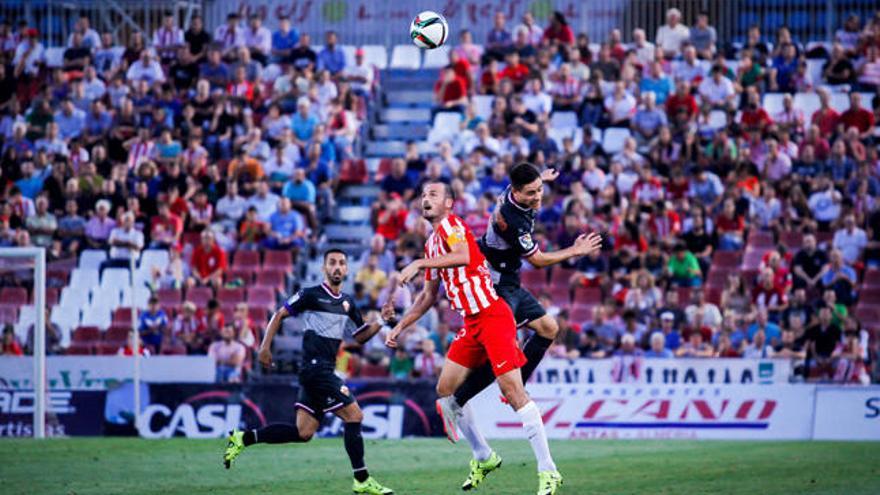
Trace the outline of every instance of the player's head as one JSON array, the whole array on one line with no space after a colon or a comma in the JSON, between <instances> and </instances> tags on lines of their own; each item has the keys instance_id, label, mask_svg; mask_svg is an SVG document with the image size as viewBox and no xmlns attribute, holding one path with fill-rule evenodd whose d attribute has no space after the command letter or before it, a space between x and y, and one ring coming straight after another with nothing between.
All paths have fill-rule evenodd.
<instances>
[{"instance_id":1,"label":"player's head","mask_svg":"<svg viewBox=\"0 0 880 495\"><path fill-rule=\"evenodd\" d=\"M422 215L426 220L431 221L444 218L452 210L454 203L454 193L450 184L437 180L426 182L423 187L421 197Z\"/></svg>"},{"instance_id":2,"label":"player's head","mask_svg":"<svg viewBox=\"0 0 880 495\"><path fill-rule=\"evenodd\" d=\"M348 272L347 256L345 252L339 249L334 248L324 252L323 259L323 268L325 280L332 285L340 285L345 279Z\"/></svg>"},{"instance_id":3,"label":"player's head","mask_svg":"<svg viewBox=\"0 0 880 495\"><path fill-rule=\"evenodd\" d=\"M536 209L540 208L543 194L543 183L540 172L534 165L525 162L521 162L513 167L509 173L511 187L515 201L520 204L528 207L532 209Z\"/></svg>"}]
</instances>

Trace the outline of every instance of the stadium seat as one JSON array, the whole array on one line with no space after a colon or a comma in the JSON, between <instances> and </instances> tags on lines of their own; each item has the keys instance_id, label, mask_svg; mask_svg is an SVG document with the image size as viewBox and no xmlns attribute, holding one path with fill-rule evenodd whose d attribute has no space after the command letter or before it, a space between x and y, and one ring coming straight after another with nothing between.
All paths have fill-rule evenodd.
<instances>
[{"instance_id":1,"label":"stadium seat","mask_svg":"<svg viewBox=\"0 0 880 495\"><path fill-rule=\"evenodd\" d=\"M94 345L86 343L75 343L77 344L72 344L64 351L68 355L73 355L77 356L84 355L94 355Z\"/></svg>"},{"instance_id":2,"label":"stadium seat","mask_svg":"<svg viewBox=\"0 0 880 495\"><path fill-rule=\"evenodd\" d=\"M818 94L812 92L810 93L797 93L795 94L793 103L794 107L803 111L806 122L810 122L813 114L821 107Z\"/></svg>"},{"instance_id":3,"label":"stadium seat","mask_svg":"<svg viewBox=\"0 0 880 495\"><path fill-rule=\"evenodd\" d=\"M872 268L865 271L864 280L862 286L866 288L880 288L880 269Z\"/></svg>"},{"instance_id":4,"label":"stadium seat","mask_svg":"<svg viewBox=\"0 0 880 495\"><path fill-rule=\"evenodd\" d=\"M747 245L751 247L766 249L774 247L774 240L772 232L753 230L749 233Z\"/></svg>"},{"instance_id":5,"label":"stadium seat","mask_svg":"<svg viewBox=\"0 0 880 495\"><path fill-rule=\"evenodd\" d=\"M547 288L546 292L548 292L550 296L553 301L559 304L568 304L571 299L571 290L569 286L556 285L552 285Z\"/></svg>"},{"instance_id":6,"label":"stadium seat","mask_svg":"<svg viewBox=\"0 0 880 495\"><path fill-rule=\"evenodd\" d=\"M60 306L71 308L79 309L88 304L90 291L86 289L75 287L72 285L61 289Z\"/></svg>"},{"instance_id":7,"label":"stadium seat","mask_svg":"<svg viewBox=\"0 0 880 495\"><path fill-rule=\"evenodd\" d=\"M365 184L369 178L366 167L366 162L362 159L346 159L342 161L339 174L339 179L342 184Z\"/></svg>"},{"instance_id":8,"label":"stadium seat","mask_svg":"<svg viewBox=\"0 0 880 495\"><path fill-rule=\"evenodd\" d=\"M274 268L287 271L291 269L292 265L292 258L290 252L286 251L266 251L263 263L263 268Z\"/></svg>"},{"instance_id":9,"label":"stadium seat","mask_svg":"<svg viewBox=\"0 0 880 495\"><path fill-rule=\"evenodd\" d=\"M265 269L257 272L256 283L257 286L270 287L281 291L285 285L285 272L273 269Z\"/></svg>"},{"instance_id":10,"label":"stadium seat","mask_svg":"<svg viewBox=\"0 0 880 495\"><path fill-rule=\"evenodd\" d=\"M139 268L142 270L147 270L147 274L151 270L153 266L164 267L168 265L170 257L167 250L153 249L149 249L142 252L139 263Z\"/></svg>"},{"instance_id":11,"label":"stadium seat","mask_svg":"<svg viewBox=\"0 0 880 495\"><path fill-rule=\"evenodd\" d=\"M126 326L130 327L132 322L132 311L131 307L120 307L113 310L112 315L112 325Z\"/></svg>"},{"instance_id":12,"label":"stadium seat","mask_svg":"<svg viewBox=\"0 0 880 495\"><path fill-rule=\"evenodd\" d=\"M205 308L209 300L213 299L213 294L211 289L206 287L194 287L187 290L186 296L186 300L194 303L198 308Z\"/></svg>"},{"instance_id":13,"label":"stadium seat","mask_svg":"<svg viewBox=\"0 0 880 495\"><path fill-rule=\"evenodd\" d=\"M50 47L45 49L44 53L44 57L45 61L47 67L54 69L63 67L64 63L63 59L65 48L63 47Z\"/></svg>"},{"instance_id":14,"label":"stadium seat","mask_svg":"<svg viewBox=\"0 0 880 495\"><path fill-rule=\"evenodd\" d=\"M158 300L161 307L166 308L175 308L183 302L181 289L171 288L162 288L157 291L156 294Z\"/></svg>"},{"instance_id":15,"label":"stadium seat","mask_svg":"<svg viewBox=\"0 0 880 495\"><path fill-rule=\"evenodd\" d=\"M552 128L563 129L572 129L578 127L578 120L576 112L552 112L550 120L550 125Z\"/></svg>"},{"instance_id":16,"label":"stadium seat","mask_svg":"<svg viewBox=\"0 0 880 495\"><path fill-rule=\"evenodd\" d=\"M831 93L830 106L838 112L842 113L848 109L850 105L850 98L849 93Z\"/></svg>"},{"instance_id":17,"label":"stadium seat","mask_svg":"<svg viewBox=\"0 0 880 495\"><path fill-rule=\"evenodd\" d=\"M217 300L222 305L234 305L245 300L245 292L243 288L219 288L217 295Z\"/></svg>"},{"instance_id":18,"label":"stadium seat","mask_svg":"<svg viewBox=\"0 0 880 495\"><path fill-rule=\"evenodd\" d=\"M731 268L739 266L742 256L742 251L717 251L713 254L712 265Z\"/></svg>"},{"instance_id":19,"label":"stadium seat","mask_svg":"<svg viewBox=\"0 0 880 495\"><path fill-rule=\"evenodd\" d=\"M392 50L390 65L390 69L399 69L418 70L421 66L421 49L411 44L407 44L403 45L395 45Z\"/></svg>"},{"instance_id":20,"label":"stadium seat","mask_svg":"<svg viewBox=\"0 0 880 495\"><path fill-rule=\"evenodd\" d=\"M60 289L56 287L47 287L45 290L45 295L46 299L45 304L48 309L58 304L60 296Z\"/></svg>"},{"instance_id":21,"label":"stadium seat","mask_svg":"<svg viewBox=\"0 0 880 495\"><path fill-rule=\"evenodd\" d=\"M389 372L387 368L381 365L371 363L365 360L361 366L359 371L358 376L362 378L384 378L389 376Z\"/></svg>"},{"instance_id":22,"label":"stadium seat","mask_svg":"<svg viewBox=\"0 0 880 495\"><path fill-rule=\"evenodd\" d=\"M101 340L101 332L98 327L84 325L76 328L72 335L72 342L79 343L93 343Z\"/></svg>"},{"instance_id":23,"label":"stadium seat","mask_svg":"<svg viewBox=\"0 0 880 495\"><path fill-rule=\"evenodd\" d=\"M100 304L96 305L93 305L83 308L81 324L85 326L92 326L104 329L108 328L112 324L111 316L112 306Z\"/></svg>"},{"instance_id":24,"label":"stadium seat","mask_svg":"<svg viewBox=\"0 0 880 495\"><path fill-rule=\"evenodd\" d=\"M257 268L260 264L260 254L258 251L250 250L246 250L238 249L233 256L233 261L232 266L239 268L247 267L248 268Z\"/></svg>"},{"instance_id":25,"label":"stadium seat","mask_svg":"<svg viewBox=\"0 0 880 495\"><path fill-rule=\"evenodd\" d=\"M369 223L371 212L370 208L362 206L341 206L337 212L337 220L342 223L355 224L362 224Z\"/></svg>"},{"instance_id":26,"label":"stadium seat","mask_svg":"<svg viewBox=\"0 0 880 495\"><path fill-rule=\"evenodd\" d=\"M28 304L28 289L21 287L2 287L0 290L0 306L7 306L16 308Z\"/></svg>"},{"instance_id":27,"label":"stadium seat","mask_svg":"<svg viewBox=\"0 0 880 495\"><path fill-rule=\"evenodd\" d=\"M629 129L616 127L609 127L604 132L602 145L606 152L611 154L619 152L623 149L624 141L631 136Z\"/></svg>"},{"instance_id":28,"label":"stadium seat","mask_svg":"<svg viewBox=\"0 0 880 495\"><path fill-rule=\"evenodd\" d=\"M472 98L477 116L486 121L491 116L492 110L492 105L495 97L491 95L476 95Z\"/></svg>"},{"instance_id":29,"label":"stadium seat","mask_svg":"<svg viewBox=\"0 0 880 495\"><path fill-rule=\"evenodd\" d=\"M248 316L257 327L261 328L265 325L268 320L270 312L274 311L275 307L269 308L262 306L249 306L248 311Z\"/></svg>"},{"instance_id":30,"label":"stadium seat","mask_svg":"<svg viewBox=\"0 0 880 495\"><path fill-rule=\"evenodd\" d=\"M576 303L570 309L569 318L572 323L583 325L582 324L592 321L594 308L598 305L586 305L577 303L577 298L575 298Z\"/></svg>"},{"instance_id":31,"label":"stadium seat","mask_svg":"<svg viewBox=\"0 0 880 495\"><path fill-rule=\"evenodd\" d=\"M784 93L765 93L763 100L763 107L765 110L771 117L782 111L784 109L783 105Z\"/></svg>"},{"instance_id":32,"label":"stadium seat","mask_svg":"<svg viewBox=\"0 0 880 495\"><path fill-rule=\"evenodd\" d=\"M552 286L569 288L571 277L578 271L574 269L564 268L560 266L555 266L552 271L550 281Z\"/></svg>"},{"instance_id":33,"label":"stadium seat","mask_svg":"<svg viewBox=\"0 0 880 495\"><path fill-rule=\"evenodd\" d=\"M442 68L449 64L449 45L445 45L429 50L425 50L423 68Z\"/></svg>"},{"instance_id":34,"label":"stadium seat","mask_svg":"<svg viewBox=\"0 0 880 495\"><path fill-rule=\"evenodd\" d=\"M535 269L529 270L521 270L520 275L521 281L523 285L530 285L534 284L542 286L548 284L547 270Z\"/></svg>"},{"instance_id":35,"label":"stadium seat","mask_svg":"<svg viewBox=\"0 0 880 495\"><path fill-rule=\"evenodd\" d=\"M859 293L859 306L868 305L880 308L880 288L876 287L864 287Z\"/></svg>"},{"instance_id":36,"label":"stadium seat","mask_svg":"<svg viewBox=\"0 0 880 495\"><path fill-rule=\"evenodd\" d=\"M364 64L372 65L379 70L385 70L388 66L388 57L386 47L383 45L363 45L362 48L364 52Z\"/></svg>"},{"instance_id":37,"label":"stadium seat","mask_svg":"<svg viewBox=\"0 0 880 495\"><path fill-rule=\"evenodd\" d=\"M163 355L176 355L181 356L187 354L187 348L182 344L170 344L168 345L163 345L160 354Z\"/></svg>"},{"instance_id":38,"label":"stadium seat","mask_svg":"<svg viewBox=\"0 0 880 495\"><path fill-rule=\"evenodd\" d=\"M392 141L371 141L367 142L364 152L366 156L375 157L403 156L405 152L405 142L397 140L398 141Z\"/></svg>"},{"instance_id":39,"label":"stadium seat","mask_svg":"<svg viewBox=\"0 0 880 495\"><path fill-rule=\"evenodd\" d=\"M602 294L600 288L590 287L577 287L575 290L573 299L574 303L579 304L594 305L602 303Z\"/></svg>"},{"instance_id":40,"label":"stadium seat","mask_svg":"<svg viewBox=\"0 0 880 495\"><path fill-rule=\"evenodd\" d=\"M249 284L253 282L256 272L259 267L233 267L225 273L225 282L230 283L239 280L245 284Z\"/></svg>"},{"instance_id":41,"label":"stadium seat","mask_svg":"<svg viewBox=\"0 0 880 495\"><path fill-rule=\"evenodd\" d=\"M77 290L84 290L86 292L99 285L99 274L98 269L76 268L71 272L70 283L70 287Z\"/></svg>"},{"instance_id":42,"label":"stadium seat","mask_svg":"<svg viewBox=\"0 0 880 495\"><path fill-rule=\"evenodd\" d=\"M95 355L102 356L109 356L118 355L120 348L123 348L127 343L126 341L120 342L113 342L101 341L92 346L94 351Z\"/></svg>"},{"instance_id":43,"label":"stadium seat","mask_svg":"<svg viewBox=\"0 0 880 495\"><path fill-rule=\"evenodd\" d=\"M114 323L103 333L103 342L108 342L117 344L117 348L123 346L125 344L132 329L130 323L128 326L118 325Z\"/></svg>"},{"instance_id":44,"label":"stadium seat","mask_svg":"<svg viewBox=\"0 0 880 495\"><path fill-rule=\"evenodd\" d=\"M18 309L14 307L8 306L0 306L0 325L15 325L18 320Z\"/></svg>"},{"instance_id":45,"label":"stadium seat","mask_svg":"<svg viewBox=\"0 0 880 495\"><path fill-rule=\"evenodd\" d=\"M101 282L100 284L101 288L117 288L121 290L122 287L131 287L130 271L125 268L109 268L104 270L103 274L101 276Z\"/></svg>"},{"instance_id":46,"label":"stadium seat","mask_svg":"<svg viewBox=\"0 0 880 495\"><path fill-rule=\"evenodd\" d=\"M431 113L430 109L420 108L386 108L381 113L381 120L384 122L429 122L431 118Z\"/></svg>"},{"instance_id":47,"label":"stadium seat","mask_svg":"<svg viewBox=\"0 0 880 495\"><path fill-rule=\"evenodd\" d=\"M432 143L437 143L446 140L453 140L457 134L461 133L460 124L463 118L460 113L454 112L440 112L435 115L432 128L429 133L428 141Z\"/></svg>"},{"instance_id":48,"label":"stadium seat","mask_svg":"<svg viewBox=\"0 0 880 495\"><path fill-rule=\"evenodd\" d=\"M107 252L103 250L91 249L86 249L80 254L79 261L79 268L92 269L96 270L100 268L101 263L107 259Z\"/></svg>"},{"instance_id":49,"label":"stadium seat","mask_svg":"<svg viewBox=\"0 0 880 495\"><path fill-rule=\"evenodd\" d=\"M247 294L247 302L250 308L258 306L266 308L270 308L274 309L276 305L275 288L271 286L261 286L257 285L248 289Z\"/></svg>"}]
</instances>

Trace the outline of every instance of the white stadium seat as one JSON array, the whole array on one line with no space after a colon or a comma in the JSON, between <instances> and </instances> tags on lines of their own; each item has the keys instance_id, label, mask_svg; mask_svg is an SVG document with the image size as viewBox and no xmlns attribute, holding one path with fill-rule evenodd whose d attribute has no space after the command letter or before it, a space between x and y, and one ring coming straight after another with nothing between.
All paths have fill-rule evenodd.
<instances>
[{"instance_id":1,"label":"white stadium seat","mask_svg":"<svg viewBox=\"0 0 880 495\"><path fill-rule=\"evenodd\" d=\"M807 65L807 73L814 87L815 87L823 83L823 65L827 62L823 59L809 59L806 61Z\"/></svg>"},{"instance_id":2,"label":"white stadium seat","mask_svg":"<svg viewBox=\"0 0 880 495\"><path fill-rule=\"evenodd\" d=\"M611 127L605 130L603 138L603 147L607 153L616 153L622 150L625 140L631 136L629 129L615 127Z\"/></svg>"},{"instance_id":3,"label":"white stadium seat","mask_svg":"<svg viewBox=\"0 0 880 495\"><path fill-rule=\"evenodd\" d=\"M715 129L721 129L727 125L727 115L725 111L721 110L711 110L709 117L709 124L710 128Z\"/></svg>"},{"instance_id":4,"label":"white stadium seat","mask_svg":"<svg viewBox=\"0 0 880 495\"><path fill-rule=\"evenodd\" d=\"M111 316L112 308L102 305L96 306L89 306L83 309L81 324L83 326L94 326L103 330L109 327L111 323Z\"/></svg>"},{"instance_id":5,"label":"white stadium seat","mask_svg":"<svg viewBox=\"0 0 880 495\"><path fill-rule=\"evenodd\" d=\"M86 268L76 268L72 271L69 285L71 288L83 290L87 292L91 289L99 284L99 274L98 269Z\"/></svg>"},{"instance_id":6,"label":"white stadium seat","mask_svg":"<svg viewBox=\"0 0 880 495\"><path fill-rule=\"evenodd\" d=\"M476 113L481 119L487 120L491 115L492 109L492 105L494 100L494 96L490 95L475 95L473 98L473 102L475 107Z\"/></svg>"},{"instance_id":7,"label":"white stadium seat","mask_svg":"<svg viewBox=\"0 0 880 495\"><path fill-rule=\"evenodd\" d=\"M449 46L442 46L437 48L425 51L423 66L423 68L441 68L449 64Z\"/></svg>"},{"instance_id":8,"label":"white stadium seat","mask_svg":"<svg viewBox=\"0 0 880 495\"><path fill-rule=\"evenodd\" d=\"M64 47L53 47L49 48L46 48L44 54L46 65L51 68L59 68L64 66L63 57L65 49Z\"/></svg>"},{"instance_id":9,"label":"white stadium seat","mask_svg":"<svg viewBox=\"0 0 880 495\"><path fill-rule=\"evenodd\" d=\"M346 66L355 66L355 55L356 47L353 45L342 45L341 48L343 52Z\"/></svg>"},{"instance_id":10,"label":"white stadium seat","mask_svg":"<svg viewBox=\"0 0 880 495\"><path fill-rule=\"evenodd\" d=\"M772 117L783 110L783 105L784 93L768 93L764 95L763 103L763 107L768 114Z\"/></svg>"},{"instance_id":11,"label":"white stadium seat","mask_svg":"<svg viewBox=\"0 0 880 495\"><path fill-rule=\"evenodd\" d=\"M78 265L81 268L98 270L100 267L101 263L107 259L107 254L105 250L87 249L81 253Z\"/></svg>"},{"instance_id":12,"label":"white stadium seat","mask_svg":"<svg viewBox=\"0 0 880 495\"><path fill-rule=\"evenodd\" d=\"M551 115L550 122L550 127L561 129L570 129L578 127L578 122L577 115L573 112L565 111L567 112L555 112Z\"/></svg>"},{"instance_id":13,"label":"white stadium seat","mask_svg":"<svg viewBox=\"0 0 880 495\"><path fill-rule=\"evenodd\" d=\"M364 51L364 60L366 64L375 66L378 70L385 70L388 66L388 57L386 47L383 45L364 45L361 47Z\"/></svg>"},{"instance_id":14,"label":"white stadium seat","mask_svg":"<svg viewBox=\"0 0 880 495\"><path fill-rule=\"evenodd\" d=\"M169 262L169 254L167 250L157 249L149 249L143 251L140 258L139 268L149 270L153 265L161 267L159 268L166 266Z\"/></svg>"},{"instance_id":15,"label":"white stadium seat","mask_svg":"<svg viewBox=\"0 0 880 495\"><path fill-rule=\"evenodd\" d=\"M390 68L395 69L403 69L418 70L421 66L421 49L411 44L407 44L405 45L395 45L392 51L391 57Z\"/></svg>"},{"instance_id":16,"label":"white stadium seat","mask_svg":"<svg viewBox=\"0 0 880 495\"><path fill-rule=\"evenodd\" d=\"M104 270L103 274L102 274L100 287L103 289L108 288L114 288L120 290L124 287L131 287L131 282L128 269L120 268L109 268Z\"/></svg>"},{"instance_id":17,"label":"white stadium seat","mask_svg":"<svg viewBox=\"0 0 880 495\"><path fill-rule=\"evenodd\" d=\"M812 116L820 107L819 95L815 93L795 93L793 104L795 108L799 109L803 112L806 122L810 122Z\"/></svg>"},{"instance_id":18,"label":"white stadium seat","mask_svg":"<svg viewBox=\"0 0 880 495\"><path fill-rule=\"evenodd\" d=\"M90 289L71 286L69 286L62 289L59 301L59 306L66 308L73 308L78 310L89 303L89 299Z\"/></svg>"}]
</instances>

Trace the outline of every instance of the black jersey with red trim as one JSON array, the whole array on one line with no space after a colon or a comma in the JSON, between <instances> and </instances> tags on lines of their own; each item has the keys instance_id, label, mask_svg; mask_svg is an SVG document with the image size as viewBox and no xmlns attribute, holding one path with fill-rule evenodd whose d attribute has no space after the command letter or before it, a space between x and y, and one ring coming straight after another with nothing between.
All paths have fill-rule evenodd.
<instances>
[{"instance_id":1,"label":"black jersey with red trim","mask_svg":"<svg viewBox=\"0 0 880 495\"><path fill-rule=\"evenodd\" d=\"M503 201L500 206L500 219L498 214L494 215L486 232L479 242L480 247L492 270L493 280L497 285L520 285L519 271L522 265L522 259L533 255L538 249L533 237L535 221L537 211L521 205L514 200L509 186L503 193Z\"/></svg>"},{"instance_id":2,"label":"black jersey with red trim","mask_svg":"<svg viewBox=\"0 0 880 495\"><path fill-rule=\"evenodd\" d=\"M328 364L335 367L336 358L340 343L346 338L350 338L365 326L361 313L357 308L353 297L344 293L335 293L325 284L303 288L285 301L284 306L291 316L301 316L305 330L303 340L303 361L308 364Z\"/></svg>"}]
</instances>

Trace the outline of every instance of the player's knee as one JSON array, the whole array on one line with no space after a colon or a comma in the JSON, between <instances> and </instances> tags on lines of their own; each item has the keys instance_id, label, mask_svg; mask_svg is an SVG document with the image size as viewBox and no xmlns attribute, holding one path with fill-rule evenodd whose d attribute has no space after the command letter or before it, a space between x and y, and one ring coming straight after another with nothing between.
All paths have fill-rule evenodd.
<instances>
[{"instance_id":1,"label":"player's knee","mask_svg":"<svg viewBox=\"0 0 880 495\"><path fill-rule=\"evenodd\" d=\"M363 412L359 408L357 410L349 414L345 422L352 423L362 423L364 418Z\"/></svg>"},{"instance_id":2,"label":"player's knee","mask_svg":"<svg viewBox=\"0 0 880 495\"><path fill-rule=\"evenodd\" d=\"M529 400L528 396L522 386L518 386L512 383L504 383L498 382L502 393L514 410L518 410L530 401Z\"/></svg>"},{"instance_id":3,"label":"player's knee","mask_svg":"<svg viewBox=\"0 0 880 495\"><path fill-rule=\"evenodd\" d=\"M299 436L303 442L307 442L311 440L316 432L315 428L309 426L299 429Z\"/></svg>"}]
</instances>

